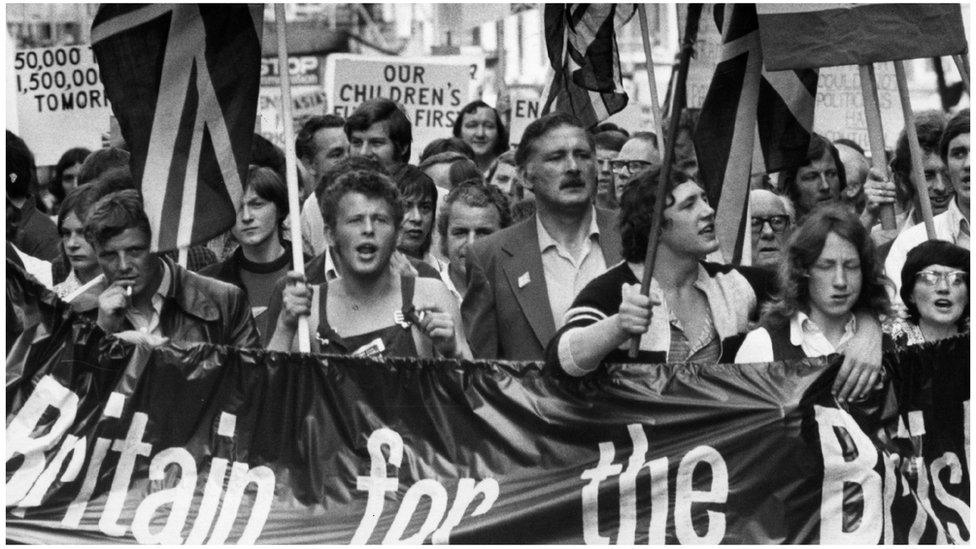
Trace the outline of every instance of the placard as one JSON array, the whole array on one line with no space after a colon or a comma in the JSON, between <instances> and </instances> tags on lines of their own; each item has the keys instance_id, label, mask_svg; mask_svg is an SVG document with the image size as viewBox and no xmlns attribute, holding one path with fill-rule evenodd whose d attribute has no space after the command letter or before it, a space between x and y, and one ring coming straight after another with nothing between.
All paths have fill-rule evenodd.
<instances>
[{"instance_id":1,"label":"placard","mask_svg":"<svg viewBox=\"0 0 976 549\"><path fill-rule=\"evenodd\" d=\"M413 127L413 161L417 159L426 144L437 138L450 137L455 118L460 110L469 100L473 82L484 68L484 58L455 56L412 58L334 54L326 59L326 78L330 112L346 118L365 100L380 97L391 99L402 105Z\"/></svg>"},{"instance_id":2,"label":"placard","mask_svg":"<svg viewBox=\"0 0 976 549\"><path fill-rule=\"evenodd\" d=\"M864 150L870 152L870 147L858 66L838 66L819 68L819 75L815 113L814 130L832 141L841 138L848 138L858 143ZM878 98L886 147L893 149L904 124L893 63L874 63L878 92Z\"/></svg>"},{"instance_id":3,"label":"placard","mask_svg":"<svg viewBox=\"0 0 976 549\"><path fill-rule=\"evenodd\" d=\"M321 86L322 78L322 57L316 56L289 56L288 61L291 86L307 85L312 86ZM280 87L280 71L277 57L267 57L262 59L261 70L261 87Z\"/></svg>"},{"instance_id":4,"label":"placard","mask_svg":"<svg viewBox=\"0 0 976 549\"><path fill-rule=\"evenodd\" d=\"M258 132L279 147L284 147L284 126L282 120L280 100L281 93L279 88L262 86L259 91L258 106ZM326 114L327 98L323 88L316 86L301 86L292 88L292 108L293 130L297 136L303 124L312 116Z\"/></svg>"},{"instance_id":5,"label":"placard","mask_svg":"<svg viewBox=\"0 0 976 549\"><path fill-rule=\"evenodd\" d=\"M108 132L111 109L90 47L86 45L75 45L43 48L28 48L16 50L13 61L14 81L7 84L15 89L19 133L31 149L39 166L55 165L65 151L73 147L102 148L102 134Z\"/></svg>"}]
</instances>

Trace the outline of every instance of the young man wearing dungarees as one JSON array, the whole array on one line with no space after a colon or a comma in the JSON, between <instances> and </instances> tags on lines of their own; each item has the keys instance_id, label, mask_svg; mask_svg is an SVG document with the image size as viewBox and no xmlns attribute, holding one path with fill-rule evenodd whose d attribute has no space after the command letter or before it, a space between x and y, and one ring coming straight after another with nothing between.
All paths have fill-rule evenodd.
<instances>
[{"instance_id":1,"label":"young man wearing dungarees","mask_svg":"<svg viewBox=\"0 0 976 549\"><path fill-rule=\"evenodd\" d=\"M396 187L388 176L370 170L353 170L337 178L323 199L327 241L334 250L343 277L311 288L298 273L289 273L290 282L283 291L282 306L275 332L269 344L270 350L293 351L299 316L308 314L313 352L366 356L385 356L470 358L470 351L460 329L460 313L453 297L440 280L402 275L390 267L390 259L396 245L403 209Z\"/></svg>"}]
</instances>

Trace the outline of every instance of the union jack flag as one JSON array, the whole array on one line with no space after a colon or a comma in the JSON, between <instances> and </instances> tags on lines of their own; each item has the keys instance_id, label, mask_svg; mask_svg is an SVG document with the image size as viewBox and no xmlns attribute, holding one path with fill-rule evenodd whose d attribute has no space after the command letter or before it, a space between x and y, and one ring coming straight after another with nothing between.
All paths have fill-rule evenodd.
<instances>
[{"instance_id":1,"label":"union jack flag","mask_svg":"<svg viewBox=\"0 0 976 549\"><path fill-rule=\"evenodd\" d=\"M636 11L635 4L546 4L544 13L545 35L548 55L552 68L551 77L542 96L544 102L541 112L546 113L557 110L575 115L587 127L591 127L626 107L629 98L623 90L615 30L629 21Z\"/></svg>"},{"instance_id":2,"label":"union jack flag","mask_svg":"<svg viewBox=\"0 0 976 549\"><path fill-rule=\"evenodd\" d=\"M804 163L813 125L818 75L816 70L767 71L763 69L763 58L755 4L728 4L715 6L716 21L722 32L721 56L705 98L694 138L699 167L699 177L712 204L716 205L716 230L726 261L737 263L748 256L748 223L745 223L751 175L774 172Z\"/></svg>"},{"instance_id":3,"label":"union jack flag","mask_svg":"<svg viewBox=\"0 0 976 549\"><path fill-rule=\"evenodd\" d=\"M255 122L260 76L263 7L259 5L164 5L102 4L96 14L91 32L92 46L108 96L130 151L133 176L140 186L153 233L152 250L163 251L182 248L211 239L233 226L242 191L242 181L246 174Z\"/></svg>"}]
</instances>

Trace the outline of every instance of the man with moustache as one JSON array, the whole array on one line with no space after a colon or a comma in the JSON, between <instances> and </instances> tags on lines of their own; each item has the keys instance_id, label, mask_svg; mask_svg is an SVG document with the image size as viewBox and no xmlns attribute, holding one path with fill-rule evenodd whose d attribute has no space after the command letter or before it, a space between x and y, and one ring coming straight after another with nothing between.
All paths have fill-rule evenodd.
<instances>
[{"instance_id":1,"label":"man with moustache","mask_svg":"<svg viewBox=\"0 0 976 549\"><path fill-rule=\"evenodd\" d=\"M244 292L235 286L190 272L169 259L150 252L151 230L138 191L124 190L101 197L91 208L85 220L85 237L92 244L108 286L99 294L96 323L107 333L132 342L157 345L169 339L184 342L201 342L238 347L259 347L259 335Z\"/></svg>"},{"instance_id":2,"label":"man with moustache","mask_svg":"<svg viewBox=\"0 0 976 549\"><path fill-rule=\"evenodd\" d=\"M537 212L528 219L474 243L467 254L467 291L462 304L464 324L473 353L477 358L515 360L538 360L543 357L545 346L562 323L562 318L577 293L591 280L620 260L620 243L615 213L593 206L597 174L593 139L575 118L564 113L552 113L535 120L526 128L516 153L519 177L523 185L535 195Z\"/></svg>"},{"instance_id":3,"label":"man with moustache","mask_svg":"<svg viewBox=\"0 0 976 549\"><path fill-rule=\"evenodd\" d=\"M970 163L969 148L970 126L970 112L968 108L961 111L951 118L942 134L939 149L939 154L946 168L945 175L955 195L944 212L934 217L933 222L937 239L951 242L966 249L970 249ZM895 240L885 261L885 274L893 284L893 293L889 293L893 304L901 305L900 295L901 273L908 251L928 239L924 224L921 223L903 231Z\"/></svg>"},{"instance_id":4,"label":"man with moustache","mask_svg":"<svg viewBox=\"0 0 976 549\"><path fill-rule=\"evenodd\" d=\"M792 231L794 218L792 206L786 198L764 189L755 189L749 192L749 207L751 223L751 249L752 265L769 269L775 270L782 260L786 244Z\"/></svg>"}]
</instances>

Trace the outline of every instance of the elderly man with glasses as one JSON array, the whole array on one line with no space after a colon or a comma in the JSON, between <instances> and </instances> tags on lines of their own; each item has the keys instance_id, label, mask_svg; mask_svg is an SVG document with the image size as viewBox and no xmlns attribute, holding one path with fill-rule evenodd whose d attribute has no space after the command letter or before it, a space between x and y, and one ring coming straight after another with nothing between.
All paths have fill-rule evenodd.
<instances>
[{"instance_id":1,"label":"elderly man with glasses","mask_svg":"<svg viewBox=\"0 0 976 549\"><path fill-rule=\"evenodd\" d=\"M661 163L661 157L656 145L656 135L650 132L638 132L631 136L623 146L615 159L611 161L610 165L614 175L616 195L618 203L623 192L624 185L636 174L653 166Z\"/></svg>"},{"instance_id":2,"label":"elderly man with glasses","mask_svg":"<svg viewBox=\"0 0 976 549\"><path fill-rule=\"evenodd\" d=\"M751 248L752 265L767 268L776 269L784 256L785 247L793 228L794 214L791 202L787 198L764 189L751 190L749 197L749 206L751 221Z\"/></svg>"}]
</instances>

